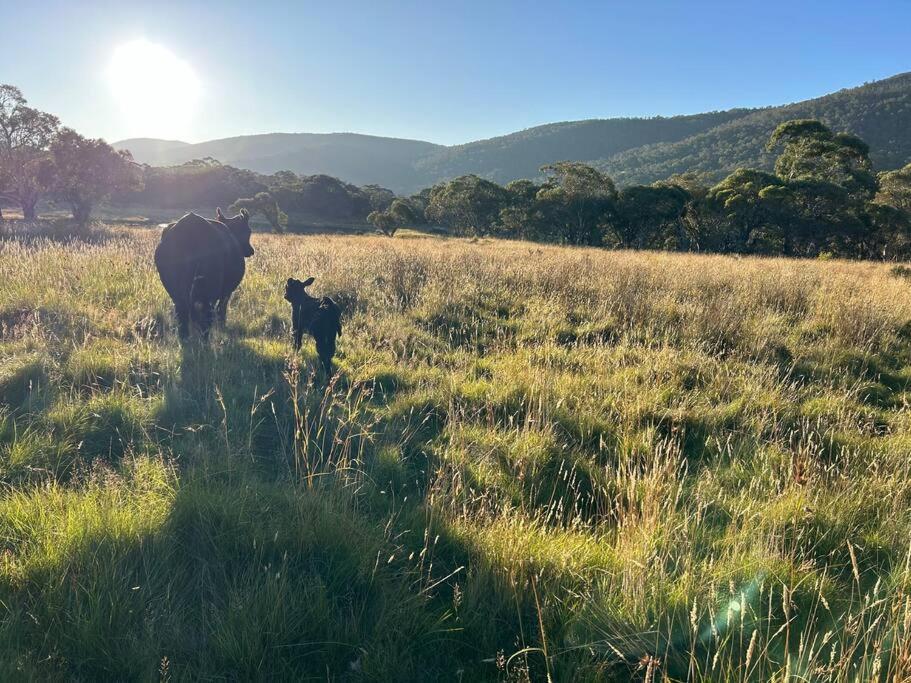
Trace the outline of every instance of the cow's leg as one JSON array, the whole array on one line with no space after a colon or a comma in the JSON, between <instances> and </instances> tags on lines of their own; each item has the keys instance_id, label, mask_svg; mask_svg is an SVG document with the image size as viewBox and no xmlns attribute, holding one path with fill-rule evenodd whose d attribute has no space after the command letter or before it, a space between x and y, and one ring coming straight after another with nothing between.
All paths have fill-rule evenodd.
<instances>
[{"instance_id":1,"label":"cow's leg","mask_svg":"<svg viewBox=\"0 0 911 683\"><path fill-rule=\"evenodd\" d=\"M214 316L214 302L202 300L195 300L190 307L190 315L191 319L200 332L204 340L208 339Z\"/></svg>"},{"instance_id":2,"label":"cow's leg","mask_svg":"<svg viewBox=\"0 0 911 683\"><path fill-rule=\"evenodd\" d=\"M217 322L220 326L224 326L226 323L227 310L231 295L229 294L218 301L216 313Z\"/></svg>"},{"instance_id":3,"label":"cow's leg","mask_svg":"<svg viewBox=\"0 0 911 683\"><path fill-rule=\"evenodd\" d=\"M211 328L216 317L216 306L214 302L207 302L202 305L200 316L200 328L204 339L208 341Z\"/></svg>"},{"instance_id":4,"label":"cow's leg","mask_svg":"<svg viewBox=\"0 0 911 683\"><path fill-rule=\"evenodd\" d=\"M181 304L175 304L175 308L178 326L178 333L181 341L185 341L189 338L190 316L190 306L185 303Z\"/></svg>"}]
</instances>

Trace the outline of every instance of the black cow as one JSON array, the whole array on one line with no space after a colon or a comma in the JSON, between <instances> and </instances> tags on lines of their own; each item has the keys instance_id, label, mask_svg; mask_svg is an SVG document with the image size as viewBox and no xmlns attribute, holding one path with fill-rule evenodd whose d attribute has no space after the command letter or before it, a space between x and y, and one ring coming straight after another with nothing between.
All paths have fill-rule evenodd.
<instances>
[{"instance_id":1,"label":"black cow","mask_svg":"<svg viewBox=\"0 0 911 683\"><path fill-rule=\"evenodd\" d=\"M249 212L243 208L240 214L231 218L224 217L220 208L216 210L216 220L210 220L193 213L187 214L163 230L160 242L155 252L155 261L162 283L175 305L180 337L183 341L189 336L191 320L207 338L214 318L224 324L230 297L245 275L245 258L255 254L250 242Z\"/></svg>"},{"instance_id":2,"label":"black cow","mask_svg":"<svg viewBox=\"0 0 911 683\"><path fill-rule=\"evenodd\" d=\"M311 296L305 289L316 279L311 277L302 282L292 278L287 279L284 298L292 304L292 323L295 349L300 349L303 333L307 332L314 338L318 355L327 373L332 374L332 359L335 353L337 336L341 335L341 311L336 303L330 298L325 296L318 298Z\"/></svg>"}]
</instances>

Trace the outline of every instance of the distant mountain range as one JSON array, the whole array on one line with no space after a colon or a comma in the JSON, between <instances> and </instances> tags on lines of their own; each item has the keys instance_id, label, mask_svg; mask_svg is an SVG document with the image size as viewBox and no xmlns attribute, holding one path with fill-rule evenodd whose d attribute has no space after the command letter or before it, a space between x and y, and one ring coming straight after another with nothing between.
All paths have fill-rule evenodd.
<instances>
[{"instance_id":1,"label":"distant mountain range","mask_svg":"<svg viewBox=\"0 0 911 683\"><path fill-rule=\"evenodd\" d=\"M507 135L454 146L444 146L422 141L346 133L319 134L301 133L278 133L233 137L194 144L147 138L130 139L114 143L115 148L129 149L137 161L159 166L180 164L193 159L212 157L223 163L268 174L286 169L301 174L325 173L358 185L379 184L401 193L408 193L469 172L504 184L517 178L537 178L540 166L558 160L586 161L608 172L621 185L650 182L690 170L717 180L738 167L771 168L774 158L763 149L776 124L793 118L818 118L837 130L854 132L870 144L873 158L879 170L895 168L911 162L911 72L799 103L758 109L742 109L672 117L596 119L543 125Z\"/></svg>"}]
</instances>

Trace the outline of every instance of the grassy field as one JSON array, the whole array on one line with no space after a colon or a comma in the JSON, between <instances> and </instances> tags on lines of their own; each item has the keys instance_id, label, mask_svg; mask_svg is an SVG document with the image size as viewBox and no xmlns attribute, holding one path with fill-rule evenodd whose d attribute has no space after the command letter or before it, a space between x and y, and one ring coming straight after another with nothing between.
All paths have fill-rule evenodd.
<instances>
[{"instance_id":1,"label":"grassy field","mask_svg":"<svg viewBox=\"0 0 911 683\"><path fill-rule=\"evenodd\" d=\"M261 679L410 681L794 680L833 681L906 680L911 676L911 271L885 264L754 259L590 250L417 237L254 236L255 252L224 329L207 345L181 347L151 258L158 231L122 228L93 233L74 240L7 234L0 239L0 672L1 679ZM313 343L292 354L283 280L309 275L346 310L335 379L317 376Z\"/></svg>"}]
</instances>

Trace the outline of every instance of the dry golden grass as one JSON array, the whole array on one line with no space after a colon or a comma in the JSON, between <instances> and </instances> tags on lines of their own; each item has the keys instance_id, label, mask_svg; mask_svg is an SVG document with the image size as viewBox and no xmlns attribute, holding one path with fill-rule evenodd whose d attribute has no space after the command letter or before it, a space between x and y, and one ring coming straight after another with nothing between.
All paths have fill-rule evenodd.
<instances>
[{"instance_id":1,"label":"dry golden grass","mask_svg":"<svg viewBox=\"0 0 911 683\"><path fill-rule=\"evenodd\" d=\"M0 242L0 522L3 672L9 677L152 678L247 677L397 680L901 680L911 677L911 418L911 282L886 264L604 251L457 239L255 235L256 254L229 313L229 325L208 345L179 349L168 302L151 262L157 232L121 228L77 238L8 236ZM292 355L283 280L309 275L346 310L336 377L324 386L311 347Z\"/></svg>"}]
</instances>

